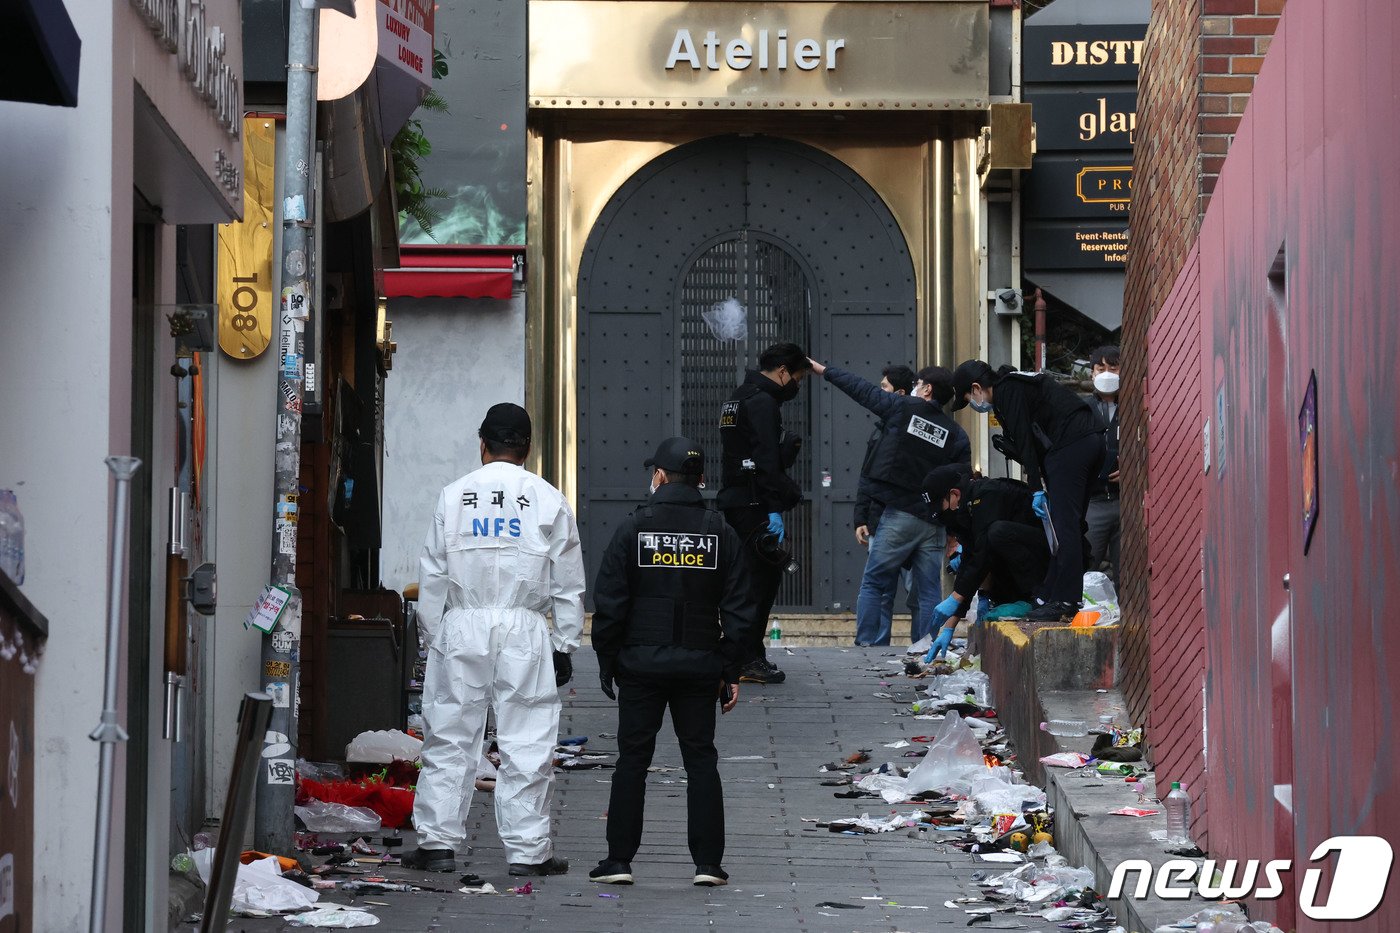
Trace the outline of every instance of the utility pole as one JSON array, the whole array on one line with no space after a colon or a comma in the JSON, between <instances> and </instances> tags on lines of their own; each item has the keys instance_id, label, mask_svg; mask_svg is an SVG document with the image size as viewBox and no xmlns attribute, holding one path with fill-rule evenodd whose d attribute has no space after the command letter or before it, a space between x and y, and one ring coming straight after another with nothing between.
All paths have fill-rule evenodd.
<instances>
[{"instance_id":1,"label":"utility pole","mask_svg":"<svg viewBox=\"0 0 1400 933\"><path fill-rule=\"evenodd\" d=\"M316 115L316 30L318 11L311 4L291 0L289 10L287 92L283 170L280 326L275 461L275 527L273 537L271 583L290 594L277 625L263 638L261 674L262 689L274 702L262 748L256 788L255 842L259 850L272 853L293 852L295 763L297 757L299 652L301 633L301 597L295 581L298 514L305 325L314 297L310 239Z\"/></svg>"}]
</instances>

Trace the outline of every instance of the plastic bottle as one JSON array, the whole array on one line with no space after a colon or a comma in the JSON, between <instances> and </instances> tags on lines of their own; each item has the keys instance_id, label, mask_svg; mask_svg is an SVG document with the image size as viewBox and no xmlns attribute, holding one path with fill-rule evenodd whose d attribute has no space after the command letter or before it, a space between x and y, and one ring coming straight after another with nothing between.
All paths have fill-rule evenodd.
<instances>
[{"instance_id":1,"label":"plastic bottle","mask_svg":"<svg viewBox=\"0 0 1400 933\"><path fill-rule=\"evenodd\" d=\"M780 620L774 617L771 621L771 626L769 634L769 648L775 648L782 647L782 633Z\"/></svg>"},{"instance_id":2,"label":"plastic bottle","mask_svg":"<svg viewBox=\"0 0 1400 933\"><path fill-rule=\"evenodd\" d=\"M14 492L4 488L0 493L0 569L16 584L23 584L25 575L24 546L24 529L22 516Z\"/></svg>"},{"instance_id":3,"label":"plastic bottle","mask_svg":"<svg viewBox=\"0 0 1400 933\"><path fill-rule=\"evenodd\" d=\"M1191 802L1189 794L1184 790L1179 782L1173 782L1171 791L1163 802L1167 817L1167 833L1169 839L1190 840Z\"/></svg>"},{"instance_id":4,"label":"plastic bottle","mask_svg":"<svg viewBox=\"0 0 1400 933\"><path fill-rule=\"evenodd\" d=\"M1075 737L1087 736L1088 732L1086 723L1081 720L1052 720L1040 723L1040 730L1056 736Z\"/></svg>"}]
</instances>

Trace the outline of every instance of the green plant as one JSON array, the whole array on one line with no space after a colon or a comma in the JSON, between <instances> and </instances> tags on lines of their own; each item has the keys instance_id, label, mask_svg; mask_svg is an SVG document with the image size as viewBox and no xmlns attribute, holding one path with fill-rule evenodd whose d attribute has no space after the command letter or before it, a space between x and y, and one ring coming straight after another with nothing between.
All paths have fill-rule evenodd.
<instances>
[{"instance_id":1,"label":"green plant","mask_svg":"<svg viewBox=\"0 0 1400 933\"><path fill-rule=\"evenodd\" d=\"M415 221L431 237L434 224L442 219L442 215L431 202L449 196L444 189L426 187L421 174L421 160L432 154L432 146L425 133L421 120L416 117L407 122L396 135L390 147L394 174L396 199L399 212ZM429 90L419 106L419 110L444 114L448 112L446 101L435 91ZM442 51L434 50L433 77L438 80L448 74L448 66Z\"/></svg>"}]
</instances>

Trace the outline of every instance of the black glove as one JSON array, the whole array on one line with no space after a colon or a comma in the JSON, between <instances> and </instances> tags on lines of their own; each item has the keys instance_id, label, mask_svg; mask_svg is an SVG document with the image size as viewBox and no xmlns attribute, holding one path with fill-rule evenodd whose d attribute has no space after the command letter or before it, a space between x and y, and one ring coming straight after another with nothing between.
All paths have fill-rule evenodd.
<instances>
[{"instance_id":1,"label":"black glove","mask_svg":"<svg viewBox=\"0 0 1400 933\"><path fill-rule=\"evenodd\" d=\"M554 651L553 656L556 683L556 687L561 687L572 679L573 673L571 658L566 652Z\"/></svg>"},{"instance_id":2,"label":"black glove","mask_svg":"<svg viewBox=\"0 0 1400 933\"><path fill-rule=\"evenodd\" d=\"M599 655L599 670L600 684L602 691L609 699L616 700L614 685L615 675L613 659Z\"/></svg>"}]
</instances>

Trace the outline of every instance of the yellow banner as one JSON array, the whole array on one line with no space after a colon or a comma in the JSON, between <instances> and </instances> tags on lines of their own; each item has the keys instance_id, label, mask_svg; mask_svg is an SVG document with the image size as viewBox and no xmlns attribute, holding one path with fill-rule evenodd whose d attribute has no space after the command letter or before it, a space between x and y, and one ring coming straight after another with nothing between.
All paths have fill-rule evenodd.
<instances>
[{"instance_id":1,"label":"yellow banner","mask_svg":"<svg viewBox=\"0 0 1400 933\"><path fill-rule=\"evenodd\" d=\"M244 208L242 221L218 226L218 278L219 344L224 353L236 359L251 360L264 352L271 340L273 318L272 270L274 235L275 124L271 118L250 117L244 119Z\"/></svg>"}]
</instances>

